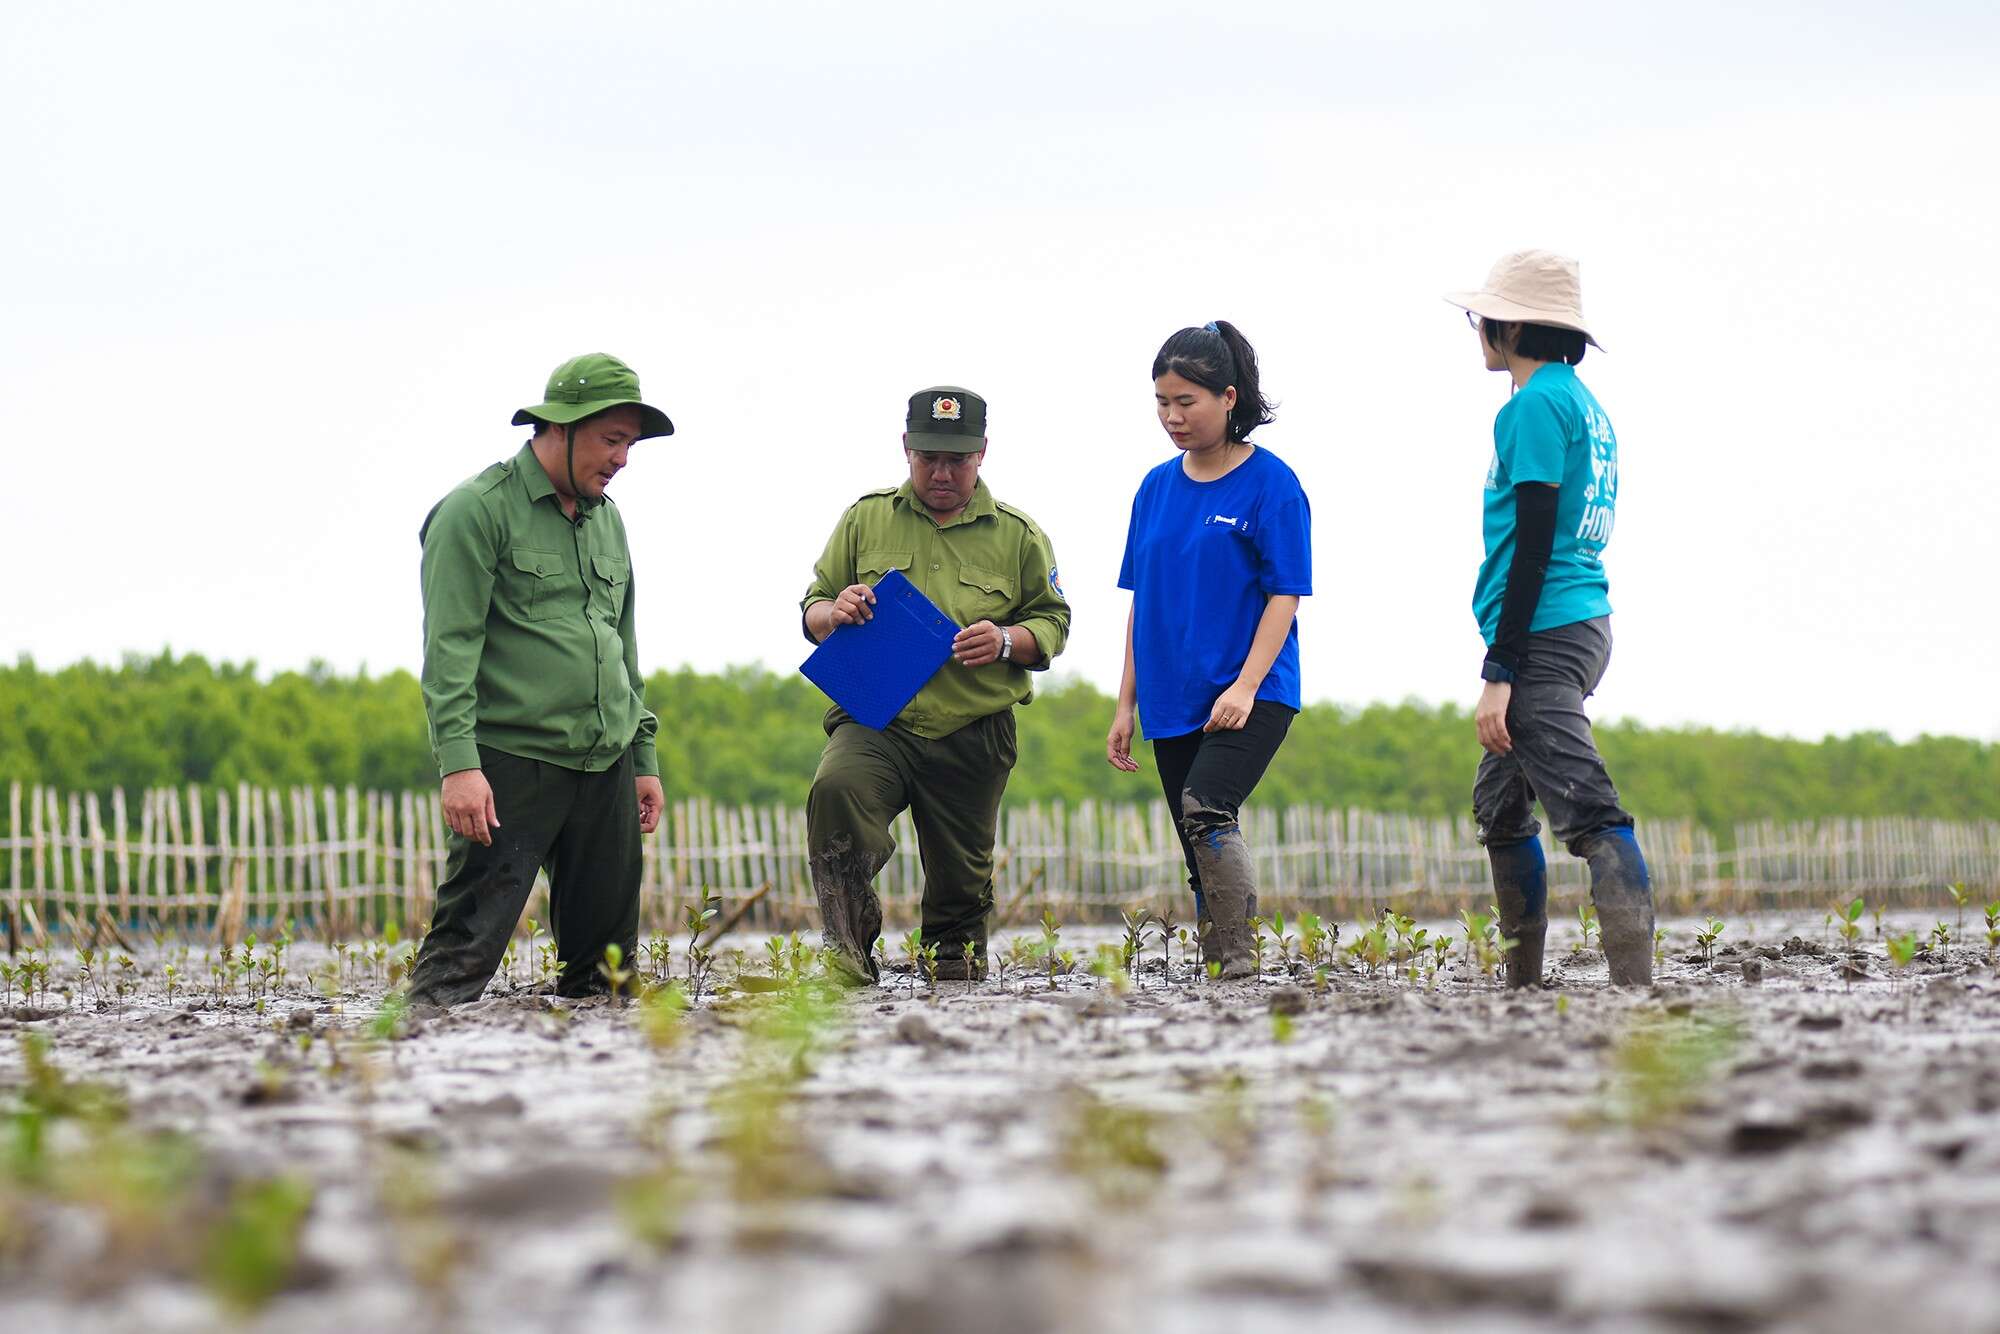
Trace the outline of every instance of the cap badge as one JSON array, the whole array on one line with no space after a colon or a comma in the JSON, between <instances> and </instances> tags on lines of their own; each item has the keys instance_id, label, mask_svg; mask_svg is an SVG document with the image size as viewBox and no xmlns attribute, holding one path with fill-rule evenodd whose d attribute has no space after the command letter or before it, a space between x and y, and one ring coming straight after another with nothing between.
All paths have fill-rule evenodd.
<instances>
[{"instance_id":1,"label":"cap badge","mask_svg":"<svg viewBox=\"0 0 2000 1334\"><path fill-rule=\"evenodd\" d=\"M956 421L961 419L962 411L960 402L955 397L941 396L934 400L932 407L933 420Z\"/></svg>"}]
</instances>

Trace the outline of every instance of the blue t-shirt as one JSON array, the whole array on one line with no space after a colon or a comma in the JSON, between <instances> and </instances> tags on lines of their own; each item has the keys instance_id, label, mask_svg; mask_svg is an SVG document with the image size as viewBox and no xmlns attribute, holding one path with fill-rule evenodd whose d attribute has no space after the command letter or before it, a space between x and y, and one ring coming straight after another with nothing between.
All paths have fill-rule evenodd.
<instances>
[{"instance_id":1,"label":"blue t-shirt","mask_svg":"<svg viewBox=\"0 0 2000 1334\"><path fill-rule=\"evenodd\" d=\"M1215 701L1239 676L1269 596L1311 594L1310 507L1294 471L1261 446L1229 474L1207 483L1189 479L1178 455L1148 472L1134 499L1119 586L1134 593L1133 641L1139 717L1144 736L1157 740L1198 731L1208 722ZM1257 697L1301 707L1298 631L1295 619L1280 653L1258 689Z\"/></svg>"},{"instance_id":2,"label":"blue t-shirt","mask_svg":"<svg viewBox=\"0 0 2000 1334\"><path fill-rule=\"evenodd\" d=\"M1525 482L1559 486L1554 543L1541 596L1529 628L1536 632L1608 615L1611 611L1602 554L1613 529L1618 476L1616 439L1607 416L1571 366L1553 362L1539 369L1502 407L1494 423L1495 451L1486 479L1484 505L1484 559L1479 571L1473 604L1483 637L1490 647L1497 635L1509 567L1515 553L1516 487Z\"/></svg>"}]
</instances>

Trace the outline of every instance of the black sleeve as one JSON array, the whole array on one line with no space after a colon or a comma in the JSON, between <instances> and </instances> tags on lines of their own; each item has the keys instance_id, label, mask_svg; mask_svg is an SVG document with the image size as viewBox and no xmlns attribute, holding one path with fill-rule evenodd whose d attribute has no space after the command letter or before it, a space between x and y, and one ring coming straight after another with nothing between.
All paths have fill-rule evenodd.
<instances>
[{"instance_id":1,"label":"black sleeve","mask_svg":"<svg viewBox=\"0 0 2000 1334\"><path fill-rule=\"evenodd\" d=\"M1518 672L1529 628L1541 596L1554 541L1559 489L1550 484L1525 482L1515 488L1516 517L1515 548L1509 568L1496 638L1486 654L1486 662L1502 668L1510 674Z\"/></svg>"}]
</instances>

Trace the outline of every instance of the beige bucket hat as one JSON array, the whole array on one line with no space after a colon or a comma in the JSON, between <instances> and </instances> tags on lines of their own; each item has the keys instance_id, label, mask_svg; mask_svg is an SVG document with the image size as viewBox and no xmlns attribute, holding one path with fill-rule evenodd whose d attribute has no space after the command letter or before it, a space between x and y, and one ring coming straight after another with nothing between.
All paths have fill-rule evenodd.
<instances>
[{"instance_id":1,"label":"beige bucket hat","mask_svg":"<svg viewBox=\"0 0 2000 1334\"><path fill-rule=\"evenodd\" d=\"M1495 321L1543 324L1578 331L1592 345L1603 349L1586 324L1582 310L1579 265L1575 260L1545 250L1529 249L1504 255L1493 267L1482 290L1448 292L1443 298L1449 303Z\"/></svg>"}]
</instances>

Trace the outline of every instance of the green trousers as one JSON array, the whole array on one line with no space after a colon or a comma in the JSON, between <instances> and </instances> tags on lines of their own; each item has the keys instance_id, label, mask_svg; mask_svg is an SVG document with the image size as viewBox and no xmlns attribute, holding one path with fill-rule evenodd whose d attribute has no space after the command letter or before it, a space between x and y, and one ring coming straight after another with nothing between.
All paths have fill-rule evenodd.
<instances>
[{"instance_id":1,"label":"green trousers","mask_svg":"<svg viewBox=\"0 0 2000 1334\"><path fill-rule=\"evenodd\" d=\"M635 778L629 752L609 770L590 774L480 746L481 769L492 789L499 823L489 847L452 833L445 880L439 887L432 922L412 973L410 1000L448 1006L477 999L500 964L541 869L549 874L551 930L562 966L556 987L562 996L580 996L607 989L598 968L608 944L619 944L629 967L637 955L641 846Z\"/></svg>"},{"instance_id":2,"label":"green trousers","mask_svg":"<svg viewBox=\"0 0 2000 1334\"><path fill-rule=\"evenodd\" d=\"M896 725L879 732L856 723L837 709L828 714L828 738L808 798L808 852L827 943L872 976L876 972L871 952L883 925L880 903L872 882L898 846L890 829L903 809L911 810L924 874L921 926L923 944L937 946L940 960L960 959L968 941L983 960L993 898L994 848L1001 799L1017 754L1012 709L979 719L942 738L926 739Z\"/></svg>"}]
</instances>

